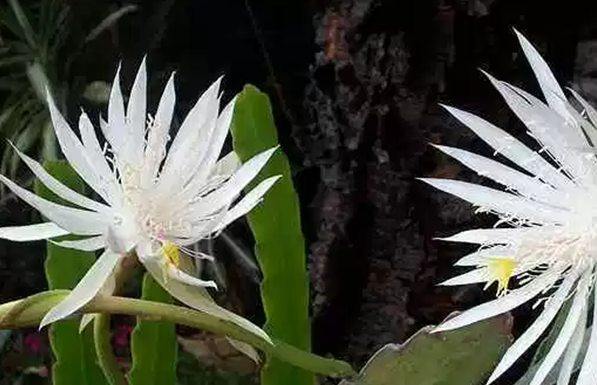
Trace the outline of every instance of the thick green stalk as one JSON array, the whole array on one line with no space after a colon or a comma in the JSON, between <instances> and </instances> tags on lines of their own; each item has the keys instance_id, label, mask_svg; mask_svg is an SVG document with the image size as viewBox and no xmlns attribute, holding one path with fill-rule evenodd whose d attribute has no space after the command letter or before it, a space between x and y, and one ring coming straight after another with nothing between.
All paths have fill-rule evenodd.
<instances>
[{"instance_id":1,"label":"thick green stalk","mask_svg":"<svg viewBox=\"0 0 597 385\"><path fill-rule=\"evenodd\" d=\"M353 376L356 372L347 362L321 357L304 351L280 341L274 340L273 345L233 323L203 312L168 304L153 302L130 298L107 296L98 296L81 309L78 314L89 313L99 313L124 314L168 321L200 329L229 337L249 344L270 355L288 363L312 372L333 377ZM20 300L7 303L0 305L0 329L30 326L38 324L45 313L68 295L69 291L65 290L57 290L42 293Z\"/></svg>"}]
</instances>

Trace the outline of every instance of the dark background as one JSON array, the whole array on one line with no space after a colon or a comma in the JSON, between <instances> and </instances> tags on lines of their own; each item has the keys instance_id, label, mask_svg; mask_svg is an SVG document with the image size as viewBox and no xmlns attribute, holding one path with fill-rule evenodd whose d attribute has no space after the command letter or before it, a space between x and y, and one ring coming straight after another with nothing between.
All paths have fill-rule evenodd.
<instances>
[{"instance_id":1,"label":"dark background","mask_svg":"<svg viewBox=\"0 0 597 385\"><path fill-rule=\"evenodd\" d=\"M510 29L516 27L538 47L563 85L574 85L590 100L597 98L596 75L597 30L595 1L548 2L536 0L350 0L334 1L300 0L266 1L262 0L174 1L136 1L139 8L89 45L74 66L74 73L89 80L110 80L118 63L122 59L125 89L129 87L143 54L147 52L154 104L170 71L177 70L178 113L186 112L197 96L220 74L225 74L226 99L250 82L270 94L283 147L291 161L302 208L303 228L308 244L311 284L314 352L330 354L359 366L378 348L389 342L401 342L424 325L437 323L453 310L462 310L494 295L477 287L441 288L435 284L456 273L450 264L467 249L434 241L434 237L493 222L490 216L474 216L470 206L418 182L413 178L432 175L481 182L480 178L440 155L428 143L440 143L467 148L489 156L492 152L437 105L441 102L474 112L526 141L524 130L477 69L482 67L497 77L536 93L539 89ZM36 292L44 287L42 245L26 246L0 242L0 297L2 301ZM123 3L69 0L74 29L85 30L85 21L119 7ZM228 269L236 281L228 290L256 320L260 320L258 291L254 282L243 282L244 276ZM9 199L0 208L1 224L24 223L33 214L20 203ZM515 333L525 326L531 313L526 308L516 313ZM81 98L75 95L66 100L74 119Z\"/></svg>"}]
</instances>

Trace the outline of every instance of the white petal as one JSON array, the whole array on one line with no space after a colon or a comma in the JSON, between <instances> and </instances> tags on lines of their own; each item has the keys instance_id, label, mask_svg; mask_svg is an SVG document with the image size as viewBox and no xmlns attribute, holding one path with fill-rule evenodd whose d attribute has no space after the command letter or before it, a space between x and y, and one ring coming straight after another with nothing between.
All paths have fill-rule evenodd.
<instances>
[{"instance_id":1,"label":"white petal","mask_svg":"<svg viewBox=\"0 0 597 385\"><path fill-rule=\"evenodd\" d=\"M593 325L591 326L591 330L589 342L577 381L577 385L590 385L597 384L597 365L594 364L597 362L597 325L594 320L597 320L597 303L597 290L593 289L594 296L593 307Z\"/></svg>"},{"instance_id":2,"label":"white petal","mask_svg":"<svg viewBox=\"0 0 597 385\"><path fill-rule=\"evenodd\" d=\"M14 149L24 162L32 171L39 180L47 187L58 196L70 202L82 207L99 212L110 212L110 207L90 199L67 187L51 175L36 161L24 154L15 147L13 146Z\"/></svg>"},{"instance_id":3,"label":"white petal","mask_svg":"<svg viewBox=\"0 0 597 385\"><path fill-rule=\"evenodd\" d=\"M441 190L449 193L467 201L483 209L487 209L505 216L512 216L519 219L525 219L535 223L553 223L558 224L565 223L570 217L569 211L536 202L508 193L471 183L448 179L426 178L419 179Z\"/></svg>"},{"instance_id":4,"label":"white petal","mask_svg":"<svg viewBox=\"0 0 597 385\"><path fill-rule=\"evenodd\" d=\"M557 188L562 189L568 189L574 186L571 181L567 178L538 154L527 147L518 140L504 131L475 115L450 106L442 105L445 109L457 119L468 127L485 142L495 149L497 153L501 154L525 170Z\"/></svg>"},{"instance_id":5,"label":"white petal","mask_svg":"<svg viewBox=\"0 0 597 385\"><path fill-rule=\"evenodd\" d=\"M488 281L488 272L486 268L479 268L481 269L476 269L463 274L452 278L442 282L440 285L445 286L454 286L479 283Z\"/></svg>"},{"instance_id":6,"label":"white petal","mask_svg":"<svg viewBox=\"0 0 597 385\"><path fill-rule=\"evenodd\" d=\"M218 105L217 101L222 78L220 77L204 92L183 122L172 144L170 151L175 153L179 151L180 147L198 130L198 123L199 123L205 120L205 116Z\"/></svg>"},{"instance_id":7,"label":"white petal","mask_svg":"<svg viewBox=\"0 0 597 385\"><path fill-rule=\"evenodd\" d=\"M584 109L587 115L591 122L592 127L587 127L583 125L584 130L587 135L591 141L593 146L597 146L597 110L593 107L583 98L574 90L570 88L569 89L572 94L581 105Z\"/></svg>"},{"instance_id":8,"label":"white petal","mask_svg":"<svg viewBox=\"0 0 597 385\"><path fill-rule=\"evenodd\" d=\"M212 171L212 174L209 176L217 176L215 175L227 176L231 175L238 170L242 163L235 152L231 151L219 160L218 161Z\"/></svg>"},{"instance_id":9,"label":"white petal","mask_svg":"<svg viewBox=\"0 0 597 385\"><path fill-rule=\"evenodd\" d=\"M82 235L94 235L101 234L104 230L109 217L99 213L68 207L57 204L46 200L20 187L1 174L0 181L4 183L13 193L35 208L46 217L57 225L70 233Z\"/></svg>"},{"instance_id":10,"label":"white petal","mask_svg":"<svg viewBox=\"0 0 597 385\"><path fill-rule=\"evenodd\" d=\"M559 372L557 383L557 385L569 385L584 339L584 336L586 328L588 308L585 306L578 323L565 352Z\"/></svg>"},{"instance_id":11,"label":"white petal","mask_svg":"<svg viewBox=\"0 0 597 385\"><path fill-rule=\"evenodd\" d=\"M209 146L206 151L205 157L202 160L201 164L193 178L192 184L195 180L198 184L203 184L205 180L210 174L220 154L226 138L228 134L233 115L236 98L235 96L232 101L226 106L217 120L214 132L211 136Z\"/></svg>"},{"instance_id":12,"label":"white petal","mask_svg":"<svg viewBox=\"0 0 597 385\"><path fill-rule=\"evenodd\" d=\"M106 138L110 144L114 153L118 156L123 156L125 133L125 116L124 103L120 85L120 74L121 66L119 65L112 84L111 92L108 107L108 124L106 125L100 124Z\"/></svg>"},{"instance_id":13,"label":"white petal","mask_svg":"<svg viewBox=\"0 0 597 385\"><path fill-rule=\"evenodd\" d=\"M438 238L439 240L451 242L468 243L484 245L485 244L511 244L528 235L534 233L538 233L542 230L538 228L493 228L491 229L476 229L463 231L450 237L442 238Z\"/></svg>"},{"instance_id":14,"label":"white petal","mask_svg":"<svg viewBox=\"0 0 597 385\"><path fill-rule=\"evenodd\" d=\"M168 153L159 183L167 187L173 184L178 184L179 187L190 178L204 157L210 142L211 135L215 126L219 109L219 103L218 94L221 81L222 78L218 78L203 94L185 118L174 139ZM182 171L181 169L185 164L194 166ZM174 183L172 180L175 175L179 177L178 182ZM193 164L189 163L191 156ZM184 171L184 175L180 175Z\"/></svg>"},{"instance_id":15,"label":"white petal","mask_svg":"<svg viewBox=\"0 0 597 385\"><path fill-rule=\"evenodd\" d=\"M467 255L459 259L454 265L457 266L477 266L482 264L486 262L488 257L498 257L511 256L514 254L514 250L510 247L502 246L495 246L488 248L484 248L473 253Z\"/></svg>"},{"instance_id":16,"label":"white petal","mask_svg":"<svg viewBox=\"0 0 597 385\"><path fill-rule=\"evenodd\" d=\"M69 316L74 313L96 296L114 269L120 259L120 255L106 250L98 259L76 286L64 300L54 307L45 315L40 324L41 328L51 323Z\"/></svg>"},{"instance_id":17,"label":"white petal","mask_svg":"<svg viewBox=\"0 0 597 385\"><path fill-rule=\"evenodd\" d=\"M566 100L564 93L556 80L549 67L538 52L528 40L520 33L515 29L514 29L520 44L528 61L531 66L546 99L550 107L559 113L563 117L570 120L571 118L562 102Z\"/></svg>"},{"instance_id":18,"label":"white petal","mask_svg":"<svg viewBox=\"0 0 597 385\"><path fill-rule=\"evenodd\" d=\"M446 321L434 329L433 333L450 330L458 328L486 319L513 309L532 299L545 289L554 284L558 277L559 271L554 272L548 271L524 286L520 288L513 290L506 295L472 308Z\"/></svg>"},{"instance_id":19,"label":"white petal","mask_svg":"<svg viewBox=\"0 0 597 385\"><path fill-rule=\"evenodd\" d=\"M571 273L563 282L551 299L545 304L545 308L536 319L516 341L509 348L503 356L487 382L488 385L493 382L511 367L511 365L517 361L520 356L528 350L531 345L535 343L551 323L560 310L578 276Z\"/></svg>"},{"instance_id":20,"label":"white petal","mask_svg":"<svg viewBox=\"0 0 597 385\"><path fill-rule=\"evenodd\" d=\"M239 195L242 190L251 180L255 178L260 171L271 157L278 147L274 147L255 156L243 164L231 178L219 188L213 192L202 198L196 203L191 206L189 213L198 217L212 213L229 204Z\"/></svg>"},{"instance_id":21,"label":"white petal","mask_svg":"<svg viewBox=\"0 0 597 385\"><path fill-rule=\"evenodd\" d=\"M231 223L253 209L262 199L267 192L282 176L275 176L264 180L247 194L235 205L229 210L227 212L222 221L214 230L214 232L219 232Z\"/></svg>"},{"instance_id":22,"label":"white petal","mask_svg":"<svg viewBox=\"0 0 597 385\"><path fill-rule=\"evenodd\" d=\"M63 153L72 167L90 187L100 195L104 200L109 201L109 198L105 189L100 182L93 165L88 159L86 150L61 114L56 107L50 94L48 92L47 100L55 132L59 143Z\"/></svg>"},{"instance_id":23,"label":"white petal","mask_svg":"<svg viewBox=\"0 0 597 385\"><path fill-rule=\"evenodd\" d=\"M169 234L177 238L176 243L182 246L188 246L198 242L199 241L204 239L210 235L216 232L216 228L221 224L223 219L227 213L227 206L206 220L203 217L202 220L193 222L192 217L190 220L193 224L190 230L186 229L180 232L172 231Z\"/></svg>"},{"instance_id":24,"label":"white petal","mask_svg":"<svg viewBox=\"0 0 597 385\"><path fill-rule=\"evenodd\" d=\"M103 234L105 241L106 245L108 249L121 254L125 254L129 252L135 245L133 239L126 239L120 236L119 235L112 226L108 226Z\"/></svg>"},{"instance_id":25,"label":"white petal","mask_svg":"<svg viewBox=\"0 0 597 385\"><path fill-rule=\"evenodd\" d=\"M82 112L79 119L79 128L81 135L83 145L87 151L87 155L98 176L100 187L106 190L109 204L113 205L117 203L120 190L114 173L110 168L107 162L103 151L96 136L94 128L89 118L85 112Z\"/></svg>"},{"instance_id":26,"label":"white petal","mask_svg":"<svg viewBox=\"0 0 597 385\"><path fill-rule=\"evenodd\" d=\"M104 236L98 236L79 240L63 241L49 241L61 247L79 250L84 251L95 251L106 247L106 242Z\"/></svg>"},{"instance_id":27,"label":"white petal","mask_svg":"<svg viewBox=\"0 0 597 385\"><path fill-rule=\"evenodd\" d=\"M44 223L23 226L7 227L0 227L0 238L19 242L40 240L62 236L69 234L70 233L51 222L46 222Z\"/></svg>"},{"instance_id":28,"label":"white petal","mask_svg":"<svg viewBox=\"0 0 597 385\"><path fill-rule=\"evenodd\" d=\"M584 180L588 175L587 165L593 164L592 161L580 156L576 150L588 144L582 136L578 127L572 125L543 105L530 103L522 94L529 95L524 91L492 77L486 73L486 75L502 96L510 108L527 127L533 136L558 163L567 172L576 180ZM535 99L535 103L542 103ZM571 133L577 130L577 134Z\"/></svg>"},{"instance_id":29,"label":"white petal","mask_svg":"<svg viewBox=\"0 0 597 385\"><path fill-rule=\"evenodd\" d=\"M143 169L142 181L144 186L147 186L154 181L158 174L159 168L166 154L166 147L168 140L168 136L173 116L175 106L176 98L174 83L174 74L172 74L167 83L162 94L157 110L153 127L148 131L147 146L145 150L145 166Z\"/></svg>"},{"instance_id":30,"label":"white petal","mask_svg":"<svg viewBox=\"0 0 597 385\"><path fill-rule=\"evenodd\" d=\"M200 287L211 287L217 289L217 284L213 281L206 281L192 276L178 269L171 265L166 267L168 276L181 282L190 285Z\"/></svg>"},{"instance_id":31,"label":"white petal","mask_svg":"<svg viewBox=\"0 0 597 385\"><path fill-rule=\"evenodd\" d=\"M549 351L542 361L530 384L531 385L541 385L553 367L557 362L567 347L585 308L588 304L588 300L590 277L591 271L584 274L579 283L571 306L569 310L568 315L557 337Z\"/></svg>"},{"instance_id":32,"label":"white petal","mask_svg":"<svg viewBox=\"0 0 597 385\"><path fill-rule=\"evenodd\" d=\"M456 148L446 146L436 145L434 146L457 160L480 175L491 179L505 186L509 189L512 189L525 196L553 205L559 205L566 201L566 195L561 193L550 186L535 178L529 176L504 165L500 163L476 154Z\"/></svg>"},{"instance_id":33,"label":"white petal","mask_svg":"<svg viewBox=\"0 0 597 385\"><path fill-rule=\"evenodd\" d=\"M570 113L573 120L565 120L542 102L527 92L510 84L503 83L520 95L530 103L536 115L540 117L539 121L535 124L544 136L539 137L545 140L545 135L554 136L556 141L552 146L558 150L557 154L561 159L562 163L571 174L577 179L586 180L590 183L596 183L597 181L588 170L597 171L597 164L593 157L580 156L579 151L585 150L590 144L581 127L580 121L574 118L574 114ZM562 100L563 106L570 111L574 110L567 100Z\"/></svg>"},{"instance_id":34,"label":"white petal","mask_svg":"<svg viewBox=\"0 0 597 385\"><path fill-rule=\"evenodd\" d=\"M185 284L175 279L164 281L164 277L161 264L155 258L145 255L144 251L144 247L138 247L137 252L141 260L148 271L159 284L175 298L190 307L222 319L227 320L236 324L251 332L260 338L271 343L271 339L263 330L244 318L216 304L202 288Z\"/></svg>"},{"instance_id":35,"label":"white petal","mask_svg":"<svg viewBox=\"0 0 597 385\"><path fill-rule=\"evenodd\" d=\"M132 164L139 164L143 156L145 133L147 85L146 56L144 57L136 75L129 98L126 115L126 123L127 139L126 147L128 154L132 160Z\"/></svg>"}]
</instances>

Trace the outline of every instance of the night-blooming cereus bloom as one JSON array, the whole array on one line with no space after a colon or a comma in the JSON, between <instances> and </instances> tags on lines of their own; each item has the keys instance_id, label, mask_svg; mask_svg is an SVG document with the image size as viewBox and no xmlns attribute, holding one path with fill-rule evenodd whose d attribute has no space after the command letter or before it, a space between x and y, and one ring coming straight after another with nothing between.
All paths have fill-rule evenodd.
<instances>
[{"instance_id":1,"label":"night-blooming cereus bloom","mask_svg":"<svg viewBox=\"0 0 597 385\"><path fill-rule=\"evenodd\" d=\"M14 193L41 212L50 222L28 226L0 228L0 238L21 241L48 239L69 234L88 236L81 240L56 242L61 246L89 251L104 249L100 257L66 298L47 313L40 326L69 316L91 300L110 280L112 272L123 257L135 254L155 279L180 300L192 306L187 296L171 290L185 284L196 286L215 286L214 282L201 280L179 269L180 251L199 257L210 257L190 250L192 244L219 231L254 207L278 178L274 176L263 181L240 200L236 201L243 188L258 174L276 149L270 149L241 164L233 152L219 158L232 118L235 100L231 101L220 113L220 80L216 81L199 99L183 121L168 150L169 132L175 105L174 78L169 78L154 116L146 116L147 73L144 59L138 71L125 109L117 72L109 100L107 122L101 121L101 129L108 143L103 149L88 116L83 111L79 120L80 140L71 129L48 95L48 103L55 132L62 151L72 167L81 177L105 202L101 203L78 194L49 175L38 162L19 152L20 156L41 182L57 195L79 207L66 207L43 199L20 187L4 176L0 178Z\"/></svg>"},{"instance_id":2,"label":"night-blooming cereus bloom","mask_svg":"<svg viewBox=\"0 0 597 385\"><path fill-rule=\"evenodd\" d=\"M481 175L503 186L501 190L449 179L422 179L433 186L468 201L483 211L496 214L500 219L494 228L467 230L444 240L454 242L460 242L481 245L477 251L459 260L455 265L476 267L471 271L446 281L445 285L484 283L488 286L497 282L498 294L496 299L468 310L438 326L436 331L455 329L508 311L530 301L542 309L535 321L506 352L487 382L492 382L507 370L549 327L558 313L564 311L565 320L553 345L540 364L530 385L540 385L552 370L558 375L558 384L568 384L577 361L581 364L577 385L597 385L597 305L591 311L591 293L595 293L595 266L597 257L597 111L573 91L574 96L582 111L573 108L544 61L530 43L517 32L518 39L543 92L547 104L523 90L487 75L512 110L526 126L530 135L538 144L539 151L532 150L510 135L479 117L451 107L445 107L453 116L472 130L499 154L513 163L513 167L464 150L445 146L436 146L442 151ZM587 323L591 318L594 326L587 330ZM564 310L567 301L571 306Z\"/></svg>"}]
</instances>

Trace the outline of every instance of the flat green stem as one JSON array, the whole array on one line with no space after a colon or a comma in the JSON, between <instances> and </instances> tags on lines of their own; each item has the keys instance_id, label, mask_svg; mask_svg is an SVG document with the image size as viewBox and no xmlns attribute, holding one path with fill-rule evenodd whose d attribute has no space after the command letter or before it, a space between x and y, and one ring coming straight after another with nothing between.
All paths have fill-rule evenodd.
<instances>
[{"instance_id":1,"label":"flat green stem","mask_svg":"<svg viewBox=\"0 0 597 385\"><path fill-rule=\"evenodd\" d=\"M229 337L249 344L269 354L289 363L313 372L332 377L350 377L357 374L348 363L315 355L275 340L273 344L268 343L260 337L249 333L233 323L202 312L173 305L130 298L111 296L100 296L89 302L79 313L97 313L126 314L153 319L164 320L200 329ZM0 305L0 329L20 327L36 325L47 311L61 301L69 294L69 290L55 290L37 294L24 299L7 303Z\"/></svg>"},{"instance_id":2,"label":"flat green stem","mask_svg":"<svg viewBox=\"0 0 597 385\"><path fill-rule=\"evenodd\" d=\"M110 341L110 315L103 313L95 316L94 323L94 338L95 346L98 362L110 384L113 385L126 385L127 382L115 358Z\"/></svg>"}]
</instances>

